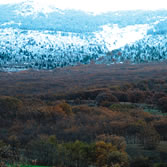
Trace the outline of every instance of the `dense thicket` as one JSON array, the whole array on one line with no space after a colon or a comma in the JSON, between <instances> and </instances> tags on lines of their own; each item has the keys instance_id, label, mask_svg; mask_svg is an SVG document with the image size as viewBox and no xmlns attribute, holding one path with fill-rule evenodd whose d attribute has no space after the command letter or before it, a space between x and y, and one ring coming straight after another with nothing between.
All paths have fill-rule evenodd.
<instances>
[{"instance_id":1,"label":"dense thicket","mask_svg":"<svg viewBox=\"0 0 167 167\"><path fill-rule=\"evenodd\" d=\"M156 162L167 160L167 152L161 149L161 143L167 141L167 118L165 113L167 109L166 104L167 93L166 92L166 82L163 80L143 80L143 81L112 86L109 88L95 88L84 91L73 92L65 94L55 94L31 96L0 96L0 156L4 161L19 162L21 158L28 163L35 163L43 165L71 166L84 167L91 165L100 166L129 166L130 162L135 166L139 160L134 158L138 158L137 154L131 155L129 145L137 145L142 147L146 150L152 150L151 156L141 152L139 156L148 156L149 158L143 159L143 163L152 164L151 157ZM159 153L158 159L153 158Z\"/></svg>"}]
</instances>

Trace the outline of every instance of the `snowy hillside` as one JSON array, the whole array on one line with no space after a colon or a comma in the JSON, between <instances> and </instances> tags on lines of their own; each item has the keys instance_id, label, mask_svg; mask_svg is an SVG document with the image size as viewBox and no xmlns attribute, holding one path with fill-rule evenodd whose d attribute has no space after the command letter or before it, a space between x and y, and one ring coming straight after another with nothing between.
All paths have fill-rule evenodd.
<instances>
[{"instance_id":1,"label":"snowy hillside","mask_svg":"<svg viewBox=\"0 0 167 167\"><path fill-rule=\"evenodd\" d=\"M167 17L167 11L136 11L112 12L96 15L79 11L65 10L61 10L54 7L42 7L35 8L37 5L32 1L26 1L19 4L5 5L0 5L1 14L0 19L0 69L9 71L14 70L20 70L32 68L35 69L52 69L69 65L75 65L79 63L90 63L92 60L96 63L105 63L107 64L128 62L135 63L154 61L159 61L167 59L167 37L166 33Z\"/></svg>"}]
</instances>

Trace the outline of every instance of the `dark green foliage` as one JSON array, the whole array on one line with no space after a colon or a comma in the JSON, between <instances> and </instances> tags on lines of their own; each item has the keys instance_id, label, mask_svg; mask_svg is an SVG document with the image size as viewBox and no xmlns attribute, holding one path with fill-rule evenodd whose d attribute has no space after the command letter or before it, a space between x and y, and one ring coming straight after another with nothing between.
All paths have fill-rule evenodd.
<instances>
[{"instance_id":1,"label":"dark green foliage","mask_svg":"<svg viewBox=\"0 0 167 167\"><path fill-rule=\"evenodd\" d=\"M13 97L2 96L4 97L0 97L0 116L3 118L8 118L10 119L16 117L17 112L20 110L21 110L22 106L22 102L18 99Z\"/></svg>"},{"instance_id":2,"label":"dark green foliage","mask_svg":"<svg viewBox=\"0 0 167 167\"><path fill-rule=\"evenodd\" d=\"M155 167L167 167L167 164L165 163L158 163L160 164L156 164Z\"/></svg>"},{"instance_id":3,"label":"dark green foliage","mask_svg":"<svg viewBox=\"0 0 167 167\"><path fill-rule=\"evenodd\" d=\"M113 164L120 164L120 167L129 167L129 159L126 153L121 152L117 151L112 151L114 152L109 153L107 161L108 166L112 165Z\"/></svg>"},{"instance_id":4,"label":"dark green foliage","mask_svg":"<svg viewBox=\"0 0 167 167\"><path fill-rule=\"evenodd\" d=\"M137 158L131 162L130 167L153 167L153 165L148 158L144 158L140 157L142 158Z\"/></svg>"},{"instance_id":5,"label":"dark green foliage","mask_svg":"<svg viewBox=\"0 0 167 167\"><path fill-rule=\"evenodd\" d=\"M160 98L158 102L159 107L161 108L163 112L167 112L167 96Z\"/></svg>"}]
</instances>

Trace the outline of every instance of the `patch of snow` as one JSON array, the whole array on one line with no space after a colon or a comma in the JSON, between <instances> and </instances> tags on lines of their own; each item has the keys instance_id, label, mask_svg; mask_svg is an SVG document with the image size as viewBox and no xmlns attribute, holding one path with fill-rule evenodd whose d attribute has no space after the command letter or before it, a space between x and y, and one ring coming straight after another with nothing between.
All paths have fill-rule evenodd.
<instances>
[{"instance_id":1,"label":"patch of snow","mask_svg":"<svg viewBox=\"0 0 167 167\"><path fill-rule=\"evenodd\" d=\"M9 21L11 22L7 22L0 25L3 26L15 24L21 26L22 23L16 23L13 21Z\"/></svg>"},{"instance_id":2,"label":"patch of snow","mask_svg":"<svg viewBox=\"0 0 167 167\"><path fill-rule=\"evenodd\" d=\"M20 8L15 11L17 15L25 16L34 15L35 18L37 14L40 13L41 13L47 16L48 13L56 12L60 12L62 14L64 13L62 12L54 6L50 5L47 5L42 1L35 0L37 1L31 0L26 0L28 1L24 1L20 3Z\"/></svg>"},{"instance_id":3,"label":"patch of snow","mask_svg":"<svg viewBox=\"0 0 167 167\"><path fill-rule=\"evenodd\" d=\"M141 39L147 34L147 30L151 27L147 24L142 24L144 25L140 25L128 26L124 28L119 28L118 25L113 25L113 27L109 25L105 25L103 26L103 30L100 32L96 32L95 35L98 41L104 40L104 43L105 41L107 47L110 51L114 49L117 49L126 45L127 44L129 44Z\"/></svg>"}]
</instances>

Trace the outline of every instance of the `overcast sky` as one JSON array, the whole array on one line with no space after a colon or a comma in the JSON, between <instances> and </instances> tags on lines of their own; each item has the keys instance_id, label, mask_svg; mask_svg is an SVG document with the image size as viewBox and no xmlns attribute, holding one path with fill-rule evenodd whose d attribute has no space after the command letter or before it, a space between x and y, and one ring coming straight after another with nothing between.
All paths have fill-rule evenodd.
<instances>
[{"instance_id":1,"label":"overcast sky","mask_svg":"<svg viewBox=\"0 0 167 167\"><path fill-rule=\"evenodd\" d=\"M67 9L77 9L86 11L99 13L100 12L104 12L112 10L130 10L141 9L148 10L163 9L167 9L167 0L33 0L35 3L37 8L38 7L45 7L49 5L54 6L58 7L56 8ZM0 4L15 3L23 1L27 1L25 0L0 0Z\"/></svg>"}]
</instances>

